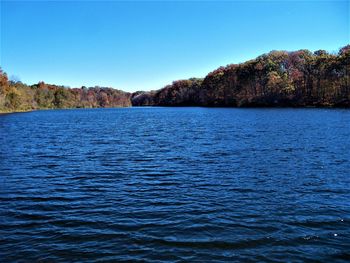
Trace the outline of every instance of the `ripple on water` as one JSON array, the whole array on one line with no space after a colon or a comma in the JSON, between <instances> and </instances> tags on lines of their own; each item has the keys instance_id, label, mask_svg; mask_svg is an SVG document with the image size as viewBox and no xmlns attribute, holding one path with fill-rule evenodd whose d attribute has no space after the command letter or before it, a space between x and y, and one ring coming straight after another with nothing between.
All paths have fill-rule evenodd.
<instances>
[{"instance_id":1,"label":"ripple on water","mask_svg":"<svg viewBox=\"0 0 350 263\"><path fill-rule=\"evenodd\" d=\"M0 124L0 141L0 256L4 262L21 261L94 261L155 261L230 261L301 261L346 261L350 259L350 205L349 148L350 112L346 110L292 109L229 109L195 108L131 108L58 111L40 111L23 114L0 115Z\"/></svg>"}]
</instances>

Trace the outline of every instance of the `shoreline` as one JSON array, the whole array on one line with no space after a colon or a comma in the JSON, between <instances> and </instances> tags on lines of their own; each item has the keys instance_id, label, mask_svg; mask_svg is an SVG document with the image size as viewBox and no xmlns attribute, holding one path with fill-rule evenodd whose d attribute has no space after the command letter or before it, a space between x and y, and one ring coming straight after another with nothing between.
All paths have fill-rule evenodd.
<instances>
[{"instance_id":1,"label":"shoreline","mask_svg":"<svg viewBox=\"0 0 350 263\"><path fill-rule=\"evenodd\" d=\"M27 113L36 111L55 110L75 110L80 109L84 110L93 109L108 109L131 108L153 108L157 107L170 108L215 108L238 109L350 109L350 107L340 106L284 106L243 106L239 107L231 106L213 106L191 105L174 105L170 106L164 105L148 105L143 106L139 106L119 107L107 107L85 108L44 108L40 109L22 110L16 110L10 111L12 110L4 111L0 110L0 115L10 114L17 113Z\"/></svg>"},{"instance_id":2,"label":"shoreline","mask_svg":"<svg viewBox=\"0 0 350 263\"><path fill-rule=\"evenodd\" d=\"M10 111L12 110L4 111L0 110L0 115L10 114L15 113L23 113L35 111L38 109L34 109L32 110L18 110Z\"/></svg>"}]
</instances>

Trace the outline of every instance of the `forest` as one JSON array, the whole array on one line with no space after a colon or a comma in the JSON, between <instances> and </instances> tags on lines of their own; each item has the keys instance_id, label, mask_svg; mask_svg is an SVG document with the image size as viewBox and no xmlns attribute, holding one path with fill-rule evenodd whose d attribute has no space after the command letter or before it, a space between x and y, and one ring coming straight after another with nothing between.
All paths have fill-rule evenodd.
<instances>
[{"instance_id":1,"label":"forest","mask_svg":"<svg viewBox=\"0 0 350 263\"><path fill-rule=\"evenodd\" d=\"M350 44L339 50L338 54L331 54L324 50L312 52L308 50L302 50L290 52L286 51L272 51L256 58L240 64L231 64L217 69L211 72L204 78L193 78L186 80L179 80L161 89L152 91L131 93L111 88L101 87L88 87L72 88L40 82L34 85L26 85L19 81L9 80L6 73L0 69L0 112L10 112L43 109L83 108L145 106L195 106L240 107L350 107Z\"/></svg>"},{"instance_id":2,"label":"forest","mask_svg":"<svg viewBox=\"0 0 350 263\"><path fill-rule=\"evenodd\" d=\"M39 109L54 109L77 108L124 107L131 106L131 93L125 92L112 88L92 87L88 88L84 86L80 88L69 88L62 86L47 84L43 82L29 86L20 82L9 81L6 73L0 70L0 112L29 111Z\"/></svg>"},{"instance_id":3,"label":"forest","mask_svg":"<svg viewBox=\"0 0 350 263\"><path fill-rule=\"evenodd\" d=\"M162 89L155 91L132 94L132 105L189 106L195 105L202 106L254 107L344 107L350 107L350 44L339 50L338 54L331 54L323 50L319 50L313 53L307 50L301 50L292 52L282 51L273 51L241 64L231 64L217 69L210 73L203 79L193 79L176 81Z\"/></svg>"}]
</instances>

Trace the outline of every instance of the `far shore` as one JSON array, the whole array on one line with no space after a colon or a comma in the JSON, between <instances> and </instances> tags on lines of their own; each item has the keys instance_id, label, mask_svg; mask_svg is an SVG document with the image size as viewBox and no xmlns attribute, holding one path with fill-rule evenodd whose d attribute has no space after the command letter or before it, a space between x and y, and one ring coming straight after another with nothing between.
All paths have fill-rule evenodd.
<instances>
[{"instance_id":1,"label":"far shore","mask_svg":"<svg viewBox=\"0 0 350 263\"><path fill-rule=\"evenodd\" d=\"M81 109L85 110L90 109L108 109L129 108L154 108L158 107L171 108L192 107L209 108L220 108L243 109L297 109L349 109L349 107L344 107L331 105L323 106L282 106L281 105L275 106L243 106L239 107L229 106L213 106L191 105L178 105L174 106L162 105L156 105L152 106L139 106L117 107L107 107L85 108L81 108L77 107L73 108L44 108L40 109L18 110L0 110L0 115L10 114L17 113L27 113L35 111L56 110L70 110Z\"/></svg>"}]
</instances>

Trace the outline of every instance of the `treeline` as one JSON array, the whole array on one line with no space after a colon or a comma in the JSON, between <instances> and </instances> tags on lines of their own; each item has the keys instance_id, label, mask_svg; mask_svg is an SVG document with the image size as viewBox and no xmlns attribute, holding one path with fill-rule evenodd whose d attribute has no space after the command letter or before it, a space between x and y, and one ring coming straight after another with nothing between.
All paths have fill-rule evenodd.
<instances>
[{"instance_id":1,"label":"treeline","mask_svg":"<svg viewBox=\"0 0 350 263\"><path fill-rule=\"evenodd\" d=\"M323 50L319 50L313 53L307 50L301 50L292 52L282 51L273 51L241 64L233 64L221 67L208 74L204 79L193 78L186 80L175 81L170 85L155 91L129 93L110 88L93 87L69 88L61 86L46 84L42 82L29 86L19 82L9 81L7 75L0 68L0 111L4 112L40 109L71 108L119 107L136 106L219 106L242 107L267 107L280 106L303 107L307 106L324 107L350 107L350 44L339 50L338 54L331 54Z\"/></svg>"},{"instance_id":2,"label":"treeline","mask_svg":"<svg viewBox=\"0 0 350 263\"><path fill-rule=\"evenodd\" d=\"M295 107L315 106L320 107L350 107L350 44L340 49L338 54L330 54L324 50L320 50L313 53L307 50L301 50L293 52L281 51L273 51L241 64L232 64L225 67L221 67L210 73L203 79L192 79L172 82L173 84L157 91L135 93L132 97L132 104L136 106L145 105L179 106L184 105L213 106L252 107L288 106Z\"/></svg>"},{"instance_id":3,"label":"treeline","mask_svg":"<svg viewBox=\"0 0 350 263\"><path fill-rule=\"evenodd\" d=\"M195 78L190 78L192 79L174 81L172 84L167 86L160 90L147 92L141 92L143 91L133 93L132 98L132 105L135 106L188 106L195 105L199 104L198 96L202 87L203 79Z\"/></svg>"},{"instance_id":4,"label":"treeline","mask_svg":"<svg viewBox=\"0 0 350 263\"><path fill-rule=\"evenodd\" d=\"M0 69L0 112L24 111L38 109L80 108L114 107L126 107L131 106L131 93L124 92L119 90L110 88L92 87L88 88L84 87L78 88L68 88L61 86L47 84L43 82L29 86L19 82L9 81L7 75Z\"/></svg>"}]
</instances>

